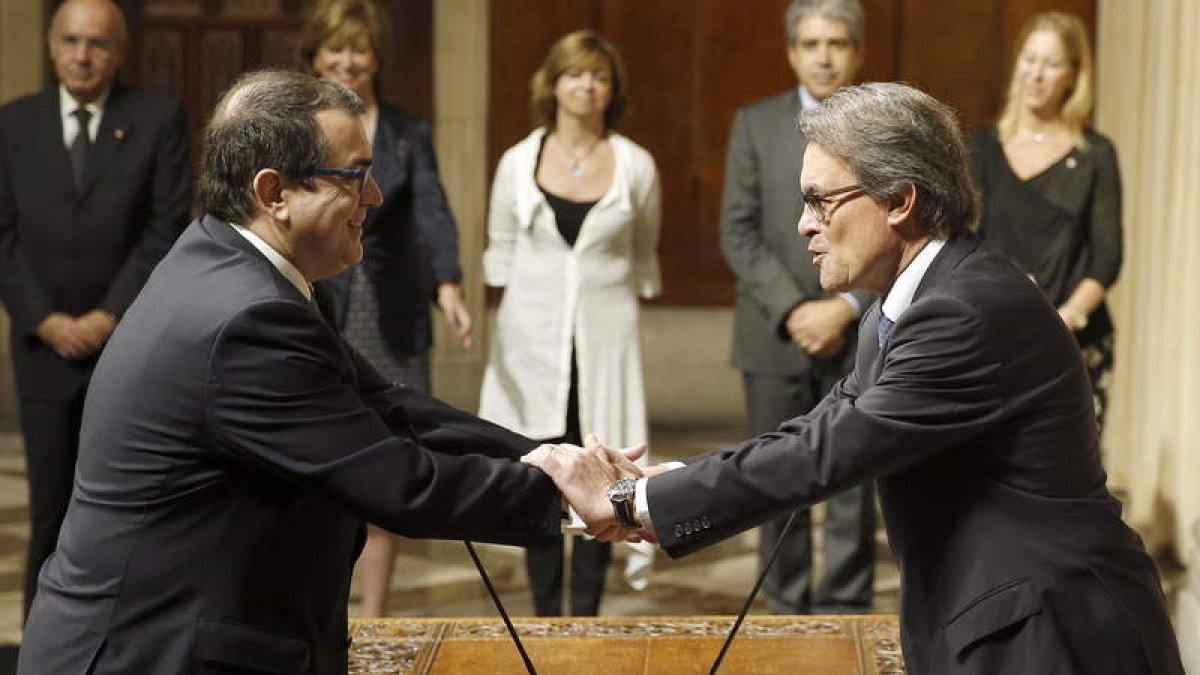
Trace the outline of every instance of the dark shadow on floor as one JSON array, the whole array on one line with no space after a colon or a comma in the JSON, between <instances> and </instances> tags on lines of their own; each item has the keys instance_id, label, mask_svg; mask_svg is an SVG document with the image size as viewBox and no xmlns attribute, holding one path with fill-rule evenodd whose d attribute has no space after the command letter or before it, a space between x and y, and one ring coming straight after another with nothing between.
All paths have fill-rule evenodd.
<instances>
[{"instance_id":1,"label":"dark shadow on floor","mask_svg":"<svg viewBox=\"0 0 1200 675\"><path fill-rule=\"evenodd\" d=\"M15 675L17 663L18 645L0 645L0 675Z\"/></svg>"}]
</instances>

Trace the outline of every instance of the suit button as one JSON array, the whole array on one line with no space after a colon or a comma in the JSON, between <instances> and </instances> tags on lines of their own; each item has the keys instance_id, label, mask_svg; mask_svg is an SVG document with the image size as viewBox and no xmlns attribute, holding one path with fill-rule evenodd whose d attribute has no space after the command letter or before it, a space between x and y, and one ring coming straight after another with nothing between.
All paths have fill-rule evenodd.
<instances>
[{"instance_id":1,"label":"suit button","mask_svg":"<svg viewBox=\"0 0 1200 675\"><path fill-rule=\"evenodd\" d=\"M677 523L674 528L674 533L677 538L681 537L683 534L683 527Z\"/></svg>"},{"instance_id":2,"label":"suit button","mask_svg":"<svg viewBox=\"0 0 1200 675\"><path fill-rule=\"evenodd\" d=\"M693 533L693 527L691 522L688 522L683 525L685 534L690 535Z\"/></svg>"},{"instance_id":3,"label":"suit button","mask_svg":"<svg viewBox=\"0 0 1200 675\"><path fill-rule=\"evenodd\" d=\"M701 520L701 525L703 529L707 529L710 528L711 524L708 518L704 516Z\"/></svg>"}]
</instances>

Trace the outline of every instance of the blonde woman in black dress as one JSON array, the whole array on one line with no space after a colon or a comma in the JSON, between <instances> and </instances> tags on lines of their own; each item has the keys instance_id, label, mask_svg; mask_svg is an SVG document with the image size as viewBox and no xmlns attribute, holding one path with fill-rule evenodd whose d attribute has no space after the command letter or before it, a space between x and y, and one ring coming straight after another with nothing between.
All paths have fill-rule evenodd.
<instances>
[{"instance_id":1,"label":"blonde woman in black dress","mask_svg":"<svg viewBox=\"0 0 1200 675\"><path fill-rule=\"evenodd\" d=\"M1058 11L1035 15L1022 30L1005 106L996 126L975 134L970 143L974 177L983 202L982 237L1004 252L1042 288L1080 344L1095 395L1097 418L1102 425L1107 399L1107 388L1113 363L1113 324L1104 299L1117 278L1122 259L1121 183L1115 148L1110 140L1089 126L1093 110L1092 59L1086 28L1078 17Z\"/></svg>"}]
</instances>

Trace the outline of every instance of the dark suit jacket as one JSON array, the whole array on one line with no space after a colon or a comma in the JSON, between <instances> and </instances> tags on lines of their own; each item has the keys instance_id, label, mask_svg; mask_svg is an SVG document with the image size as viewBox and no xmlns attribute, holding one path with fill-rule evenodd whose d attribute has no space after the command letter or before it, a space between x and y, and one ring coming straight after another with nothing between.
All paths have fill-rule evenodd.
<instances>
[{"instance_id":1,"label":"dark suit jacket","mask_svg":"<svg viewBox=\"0 0 1200 675\"><path fill-rule=\"evenodd\" d=\"M373 149L374 155L373 176L379 184L384 198L382 205L370 212L364 224L363 240L364 250L363 268L376 294L380 309L379 326L387 347L398 357L418 355L432 346L430 303L436 299L436 285L446 282L461 282L462 275L458 259L458 233L441 184L428 126L418 118L381 101ZM335 305L334 312L338 327L344 328L348 308L351 270L347 271L329 281Z\"/></svg>"},{"instance_id":2,"label":"dark suit jacket","mask_svg":"<svg viewBox=\"0 0 1200 675\"><path fill-rule=\"evenodd\" d=\"M703 457L648 482L648 503L661 543L672 557L686 554L845 488L877 478L890 542L902 574L901 629L910 674L989 673L1183 674L1156 572L1138 537L1121 522L1119 503L1106 491L1088 382L1075 343L1039 289L1001 255L982 247L972 234L951 240L930 266L909 309L900 317L882 351L876 343L877 303L863 319L855 369L810 414L785 422L779 430ZM1122 650L1139 655L1136 668L1110 658Z\"/></svg>"},{"instance_id":3,"label":"dark suit jacket","mask_svg":"<svg viewBox=\"0 0 1200 675\"><path fill-rule=\"evenodd\" d=\"M0 107L0 296L11 318L11 350L21 398L62 399L79 393L96 358L73 361L62 359L35 335L38 324L55 310L75 315L100 307L120 318L154 267L186 225L191 196L191 173L185 120L181 106L167 95L114 85L106 103L81 190L75 187L63 138L58 86Z\"/></svg>"},{"instance_id":4,"label":"dark suit jacket","mask_svg":"<svg viewBox=\"0 0 1200 675\"><path fill-rule=\"evenodd\" d=\"M24 636L19 673L153 673L260 672L325 675L347 672L347 602L352 566L363 541L362 519L412 537L461 538L515 545L547 540L558 533L559 494L545 473L513 460L535 444L420 393L386 384L272 265L226 223L209 217L193 223L151 277L108 344L95 371L85 409L75 489L57 549L44 567Z\"/></svg>"},{"instance_id":5,"label":"dark suit jacket","mask_svg":"<svg viewBox=\"0 0 1200 675\"><path fill-rule=\"evenodd\" d=\"M802 211L799 183L800 164L807 143L796 127L800 104L796 88L738 110L728 144L720 227L722 250L737 279L732 365L741 371L780 376L793 376L809 372L815 360L791 341L784 324L791 310L802 301L831 297L819 285L819 272L807 250L808 239L797 235L797 224ZM844 358L833 359L840 373L848 370L853 351L847 347ZM864 311L874 297L870 293L859 291L854 293ZM846 332L847 345L854 344L854 321Z\"/></svg>"}]
</instances>

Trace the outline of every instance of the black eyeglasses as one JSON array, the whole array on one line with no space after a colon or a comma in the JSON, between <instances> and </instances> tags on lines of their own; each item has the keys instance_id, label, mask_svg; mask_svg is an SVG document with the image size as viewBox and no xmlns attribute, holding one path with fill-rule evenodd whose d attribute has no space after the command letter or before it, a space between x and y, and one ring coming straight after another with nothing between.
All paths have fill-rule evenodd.
<instances>
[{"instance_id":1,"label":"black eyeglasses","mask_svg":"<svg viewBox=\"0 0 1200 675\"><path fill-rule=\"evenodd\" d=\"M825 206L829 204L838 205L867 194L865 192L861 194L839 200L831 199L834 197L852 193L856 191L862 191L863 187L861 184L854 184L823 193L819 193L811 190L803 192L801 198L805 208L810 210L818 222L827 223L831 212Z\"/></svg>"},{"instance_id":2,"label":"black eyeglasses","mask_svg":"<svg viewBox=\"0 0 1200 675\"><path fill-rule=\"evenodd\" d=\"M364 168L351 169L316 167L309 169L308 173L311 175L322 175L339 177L358 181L358 193L360 197L364 197L373 167L369 165Z\"/></svg>"}]
</instances>

